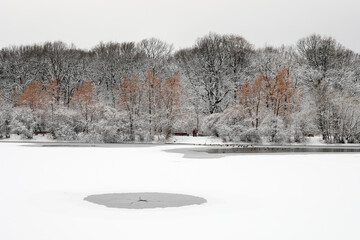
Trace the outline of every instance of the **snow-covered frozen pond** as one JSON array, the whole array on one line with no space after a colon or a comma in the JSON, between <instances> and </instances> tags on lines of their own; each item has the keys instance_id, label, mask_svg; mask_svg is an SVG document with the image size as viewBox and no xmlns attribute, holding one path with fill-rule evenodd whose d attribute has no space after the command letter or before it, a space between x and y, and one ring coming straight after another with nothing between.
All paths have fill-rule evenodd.
<instances>
[{"instance_id":1,"label":"snow-covered frozen pond","mask_svg":"<svg viewBox=\"0 0 360 240\"><path fill-rule=\"evenodd\" d=\"M125 145L121 147L93 147L89 146L77 147L39 147L35 144L13 143L0 143L0 239L32 239L36 240L91 239L260 239L268 240L309 239L360 239L360 162L360 153L285 154L222 154L220 158L215 154L200 152L184 155L184 150L200 149L203 147L187 145ZM170 193L198 196L207 200L206 204L167 208L139 209L126 209L110 208L84 201L85 197L95 194L120 193L137 193L135 192Z\"/></svg>"}]
</instances>

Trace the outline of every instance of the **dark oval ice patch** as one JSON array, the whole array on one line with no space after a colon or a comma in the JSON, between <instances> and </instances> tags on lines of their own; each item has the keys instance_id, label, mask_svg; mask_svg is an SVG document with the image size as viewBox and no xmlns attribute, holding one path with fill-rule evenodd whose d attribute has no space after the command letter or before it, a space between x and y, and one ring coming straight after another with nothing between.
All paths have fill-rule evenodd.
<instances>
[{"instance_id":1,"label":"dark oval ice patch","mask_svg":"<svg viewBox=\"0 0 360 240\"><path fill-rule=\"evenodd\" d=\"M84 198L84 200L97 204L103 205L110 208L117 208L136 209L155 208L178 207L190 205L199 205L207 202L206 199L194 196L189 195L166 193L145 192L141 193L114 193L104 194L90 195Z\"/></svg>"}]
</instances>

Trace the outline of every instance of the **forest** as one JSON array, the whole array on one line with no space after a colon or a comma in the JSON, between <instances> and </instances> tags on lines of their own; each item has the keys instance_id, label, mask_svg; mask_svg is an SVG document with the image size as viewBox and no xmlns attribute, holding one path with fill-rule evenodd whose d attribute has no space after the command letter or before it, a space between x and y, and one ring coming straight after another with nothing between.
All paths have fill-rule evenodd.
<instances>
[{"instance_id":1,"label":"forest","mask_svg":"<svg viewBox=\"0 0 360 240\"><path fill-rule=\"evenodd\" d=\"M228 142L270 142L283 144L306 141L309 136L321 135L326 143L360 143L360 55L345 47L330 37L314 34L301 39L290 46L256 48L243 37L236 35L222 35L210 33L196 40L192 47L176 50L172 45L155 38L145 39L139 42L115 42L101 43L89 50L78 49L75 45L58 42L8 47L0 49L0 138L7 138L14 134L20 135L23 139L31 139L36 134L46 134L55 140L103 143L136 142L149 142L167 139L175 133L191 133L195 127L200 135L217 136Z\"/></svg>"}]
</instances>

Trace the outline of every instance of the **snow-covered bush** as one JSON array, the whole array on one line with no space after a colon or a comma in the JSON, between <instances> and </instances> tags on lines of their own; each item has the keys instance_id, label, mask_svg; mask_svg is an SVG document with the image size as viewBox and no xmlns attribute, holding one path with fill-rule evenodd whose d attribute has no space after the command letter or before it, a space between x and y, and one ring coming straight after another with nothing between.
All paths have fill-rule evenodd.
<instances>
[{"instance_id":1,"label":"snow-covered bush","mask_svg":"<svg viewBox=\"0 0 360 240\"><path fill-rule=\"evenodd\" d=\"M190 133L192 129L196 126L196 114L194 109L192 106L188 106L188 104L184 104L182 107L177 109L177 113L173 115L171 120L167 117L163 117L161 120L161 127L163 135L167 138L169 137L171 133L181 132L184 133Z\"/></svg>"},{"instance_id":2,"label":"snow-covered bush","mask_svg":"<svg viewBox=\"0 0 360 240\"><path fill-rule=\"evenodd\" d=\"M84 123L79 120L80 118L78 113L77 112L67 108L63 107L59 107L54 113L54 120L49 125L49 129L55 139L69 141L73 141L78 140L78 133L81 132L84 127L85 123Z\"/></svg>"},{"instance_id":3,"label":"snow-covered bush","mask_svg":"<svg viewBox=\"0 0 360 240\"><path fill-rule=\"evenodd\" d=\"M84 142L95 143L119 143L129 141L131 142L129 125L126 121L126 117L115 109L105 105L99 105L98 107L99 109L95 112L98 113L94 117L91 123L90 122L86 128L86 131L82 131L78 136L80 141Z\"/></svg>"},{"instance_id":4,"label":"snow-covered bush","mask_svg":"<svg viewBox=\"0 0 360 240\"><path fill-rule=\"evenodd\" d=\"M315 123L316 117L315 107L312 101L308 99L302 102L305 102L300 106L301 108L300 110L292 115L293 122L292 124L294 139L294 141L299 143L307 141L306 140L306 136L311 136L318 135L319 131Z\"/></svg>"},{"instance_id":5,"label":"snow-covered bush","mask_svg":"<svg viewBox=\"0 0 360 240\"><path fill-rule=\"evenodd\" d=\"M268 142L280 143L291 142L292 142L292 137L291 130L287 128L286 127L281 117L273 116L270 115L265 119L260 127L260 131L262 136L265 137Z\"/></svg>"},{"instance_id":6,"label":"snow-covered bush","mask_svg":"<svg viewBox=\"0 0 360 240\"><path fill-rule=\"evenodd\" d=\"M234 106L226 109L223 113L219 113L213 114L204 119L204 123L202 126L202 128L207 134L215 136L220 137L225 141L231 141L238 142L242 141L247 142L261 142L260 132L250 126L250 122L246 119L241 106Z\"/></svg>"},{"instance_id":7,"label":"snow-covered bush","mask_svg":"<svg viewBox=\"0 0 360 240\"><path fill-rule=\"evenodd\" d=\"M255 143L261 143L262 141L260 133L260 131L256 129L252 128L242 132L239 137L240 137L240 141L244 142Z\"/></svg>"},{"instance_id":8,"label":"snow-covered bush","mask_svg":"<svg viewBox=\"0 0 360 240\"><path fill-rule=\"evenodd\" d=\"M102 130L102 135L101 141L105 143L117 143L127 141L130 139L125 137L124 138L124 133L123 135L117 125L112 125L110 126L105 126Z\"/></svg>"},{"instance_id":9,"label":"snow-covered bush","mask_svg":"<svg viewBox=\"0 0 360 240\"><path fill-rule=\"evenodd\" d=\"M0 106L0 138L7 137L9 137L10 133L10 125L9 127L11 120L11 112L10 108L3 105L4 106Z\"/></svg>"},{"instance_id":10,"label":"snow-covered bush","mask_svg":"<svg viewBox=\"0 0 360 240\"><path fill-rule=\"evenodd\" d=\"M206 135L209 135L218 137L220 136L218 126L219 128L219 124L218 123L222 114L218 113L214 113L204 118L203 123L201 127L202 132Z\"/></svg>"},{"instance_id":11,"label":"snow-covered bush","mask_svg":"<svg viewBox=\"0 0 360 240\"><path fill-rule=\"evenodd\" d=\"M12 115L12 119L10 125L11 133L19 135L23 138L30 139L33 137L36 127L37 129L37 124L36 119L31 109L27 107L18 107L13 109Z\"/></svg>"},{"instance_id":12,"label":"snow-covered bush","mask_svg":"<svg viewBox=\"0 0 360 240\"><path fill-rule=\"evenodd\" d=\"M238 141L244 141L242 136L250 129L249 123L247 122L246 121L243 109L240 105L235 106L227 108L222 114L217 124L218 131L221 137L225 140L240 142Z\"/></svg>"}]
</instances>

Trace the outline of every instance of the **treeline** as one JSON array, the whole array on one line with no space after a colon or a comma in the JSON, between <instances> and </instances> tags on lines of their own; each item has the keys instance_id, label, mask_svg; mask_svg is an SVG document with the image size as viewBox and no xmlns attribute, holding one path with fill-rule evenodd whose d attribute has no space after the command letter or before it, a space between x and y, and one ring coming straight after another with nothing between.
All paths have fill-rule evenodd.
<instances>
[{"instance_id":1,"label":"treeline","mask_svg":"<svg viewBox=\"0 0 360 240\"><path fill-rule=\"evenodd\" d=\"M211 33L197 40L192 47L175 51L171 45L157 39L146 39L138 43L102 43L86 51L61 42L52 42L36 45L2 48L0 54L0 137L18 134L26 138L32 138L35 133L49 133L54 139L96 142L151 141L169 137L176 132L190 132L196 127L200 134L218 136L227 141L269 142L303 142L306 136L322 135L324 140L330 143L360 142L360 108L358 103L360 96L360 56L329 37L314 35L301 39L293 46L276 48L270 47L256 49L244 38L234 35L220 35Z\"/></svg>"}]
</instances>

